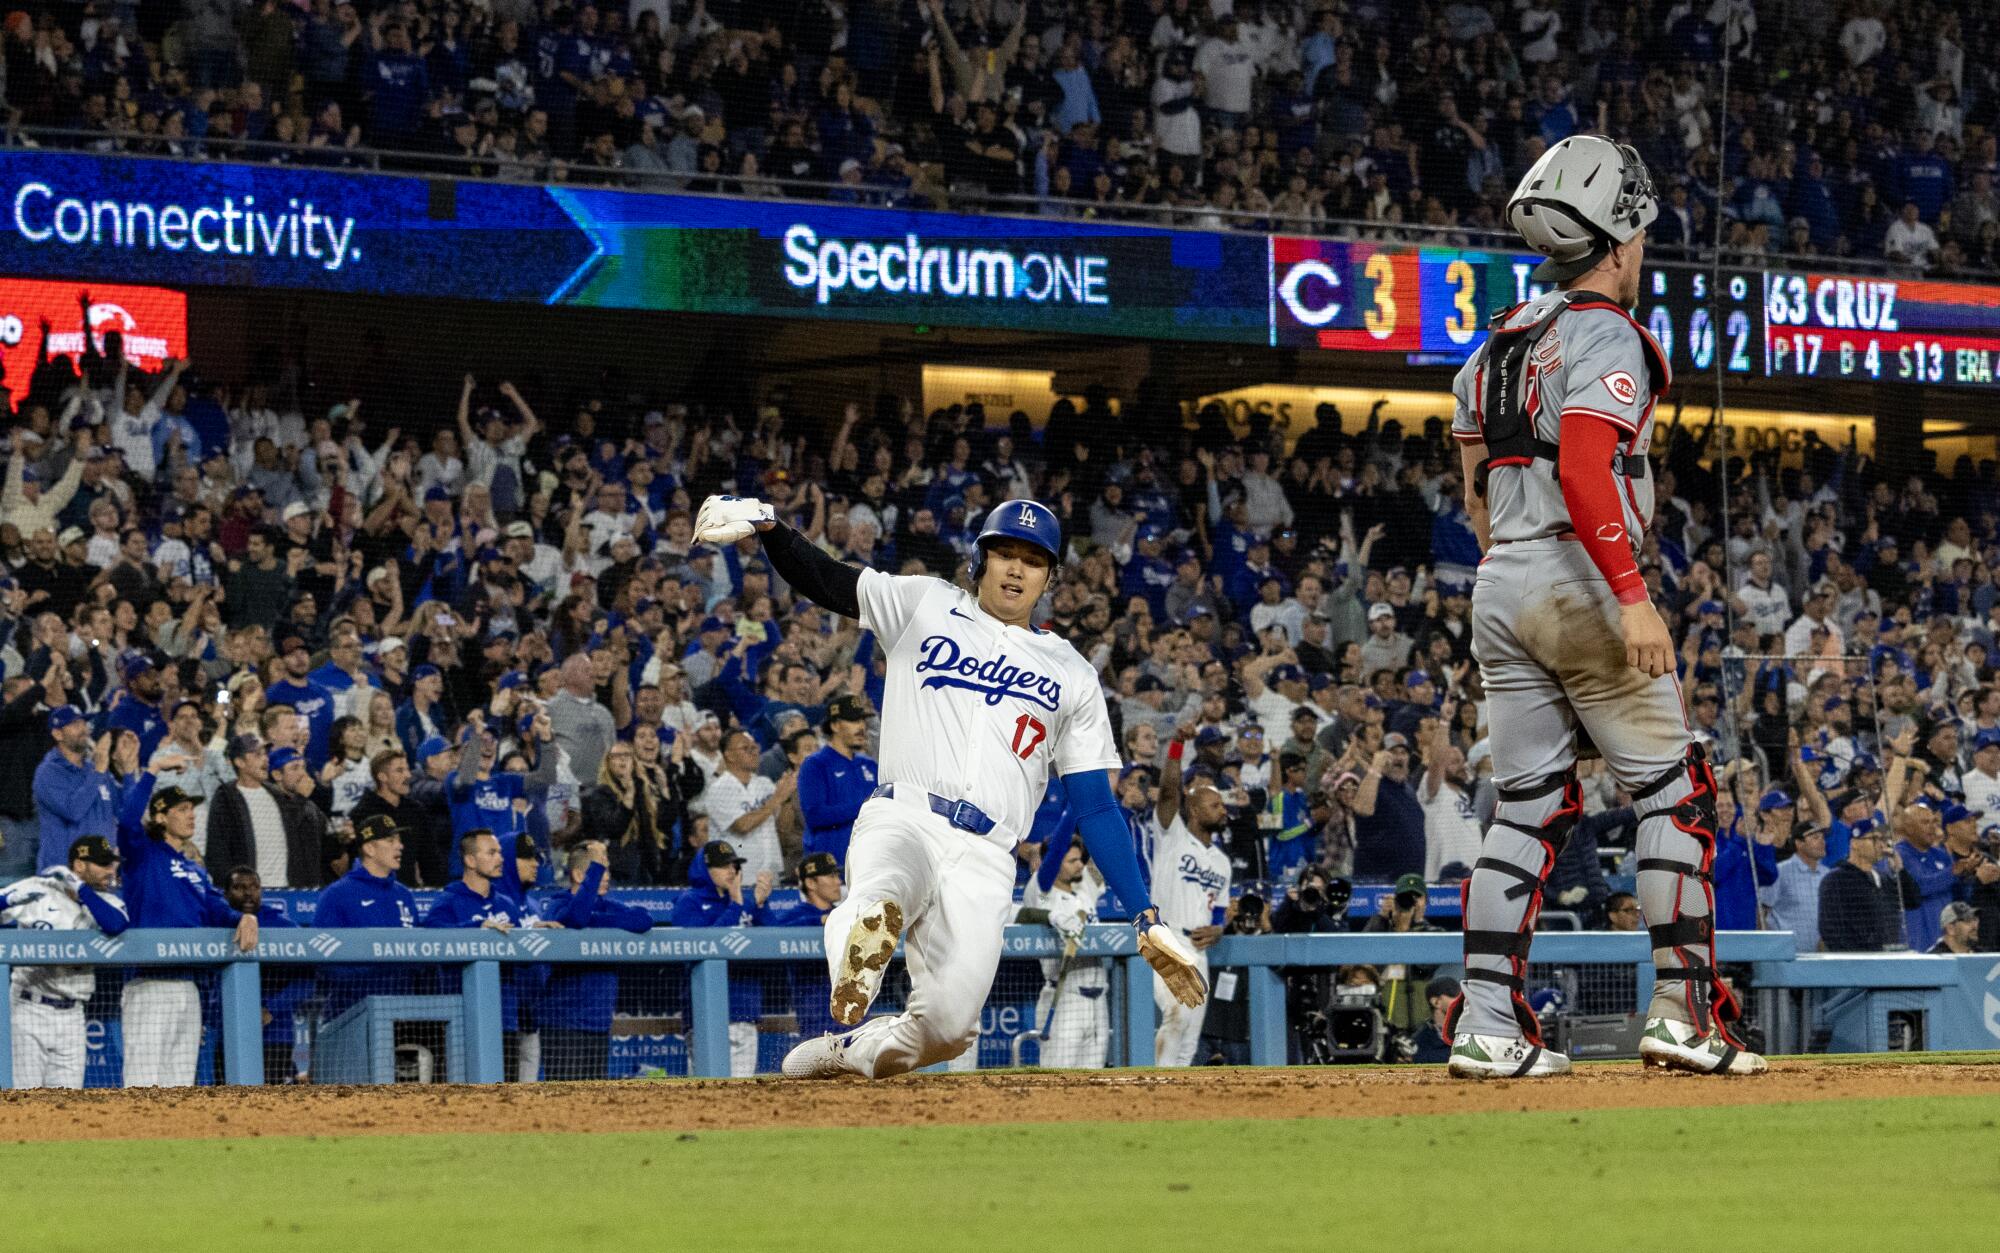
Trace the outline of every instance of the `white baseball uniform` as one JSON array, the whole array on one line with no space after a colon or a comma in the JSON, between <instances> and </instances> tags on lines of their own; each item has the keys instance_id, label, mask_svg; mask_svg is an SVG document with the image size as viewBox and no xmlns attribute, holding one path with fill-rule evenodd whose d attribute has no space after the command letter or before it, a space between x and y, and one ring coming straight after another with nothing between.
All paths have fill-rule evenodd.
<instances>
[{"instance_id":1,"label":"white baseball uniform","mask_svg":"<svg viewBox=\"0 0 2000 1253\"><path fill-rule=\"evenodd\" d=\"M975 596L940 579L863 570L857 583L861 625L875 633L887 660L879 771L884 786L863 806L854 825L848 863L849 894L826 920L827 960L836 981L846 937L859 912L887 899L896 902L905 917L904 946L911 991L903 1014L866 1021L847 1036L847 1063L863 1074L884 1078L958 1056L976 1041L980 1013L998 967L1005 926L1013 914L1014 847L1031 826L1051 775L1114 769L1120 764L1098 675L1065 639L1038 629L1007 626L983 612ZM956 826L933 809L932 798L975 806L994 825L982 836Z\"/></svg>"},{"instance_id":2,"label":"white baseball uniform","mask_svg":"<svg viewBox=\"0 0 2000 1253\"><path fill-rule=\"evenodd\" d=\"M1035 1025L1047 1024L1048 1039L1041 1044L1040 1065L1048 1069L1104 1069L1109 1048L1108 976L1103 959L1074 958L1067 978L1061 977L1062 958L1041 960L1045 983L1036 1005ZM1035 879L1029 880L1022 906L1047 909L1059 933L1097 921L1097 907L1107 888L1094 866L1086 866L1082 878L1071 888L1054 887L1044 894Z\"/></svg>"},{"instance_id":3,"label":"white baseball uniform","mask_svg":"<svg viewBox=\"0 0 2000 1253\"><path fill-rule=\"evenodd\" d=\"M95 975L91 966L24 966L15 966L11 979L12 1005L13 1087L82 1088L88 1051L85 1005L95 991ZM0 894L10 898L38 892L42 895L0 912L0 920L24 930L101 930L91 912L67 893L63 882L52 875L31 877L7 886ZM108 892L103 899L122 910L122 902Z\"/></svg>"},{"instance_id":4,"label":"white baseball uniform","mask_svg":"<svg viewBox=\"0 0 2000 1253\"><path fill-rule=\"evenodd\" d=\"M1214 923L1217 909L1227 906L1232 868L1228 855L1214 843L1202 843L1187 827L1184 814L1179 814L1147 850L1154 899L1164 924L1184 935ZM1162 1067L1185 1067L1192 1063L1205 1018L1205 1007L1184 1007L1156 972L1154 976L1154 998L1162 1019L1155 1041L1155 1064ZM1209 965L1206 949L1195 953L1203 981L1208 979Z\"/></svg>"}]
</instances>

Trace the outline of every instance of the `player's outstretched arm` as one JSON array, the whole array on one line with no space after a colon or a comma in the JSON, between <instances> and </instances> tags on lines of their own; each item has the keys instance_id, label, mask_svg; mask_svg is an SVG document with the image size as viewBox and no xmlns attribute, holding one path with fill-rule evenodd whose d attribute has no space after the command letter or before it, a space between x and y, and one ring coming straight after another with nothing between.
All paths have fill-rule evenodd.
<instances>
[{"instance_id":1,"label":"player's outstretched arm","mask_svg":"<svg viewBox=\"0 0 2000 1253\"><path fill-rule=\"evenodd\" d=\"M1141 953L1181 1003L1192 1008L1203 1003L1207 991L1193 950L1184 937L1162 923L1158 910L1151 902L1142 877L1129 828L1111 792L1108 779L1102 770L1083 770L1062 776L1078 831L1094 865L1112 893L1132 915Z\"/></svg>"},{"instance_id":2,"label":"player's outstretched arm","mask_svg":"<svg viewBox=\"0 0 2000 1253\"><path fill-rule=\"evenodd\" d=\"M777 522L769 505L761 501L725 496L710 496L700 507L693 538L702 543L730 544L756 532L774 569L794 590L822 608L852 618L860 618L859 570L833 559L790 526Z\"/></svg>"}]
</instances>

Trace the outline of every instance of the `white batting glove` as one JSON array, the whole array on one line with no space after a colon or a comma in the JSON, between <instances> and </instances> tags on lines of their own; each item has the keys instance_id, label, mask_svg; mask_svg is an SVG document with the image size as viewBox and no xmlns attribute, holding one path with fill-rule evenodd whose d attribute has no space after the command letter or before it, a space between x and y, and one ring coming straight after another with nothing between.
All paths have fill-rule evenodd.
<instances>
[{"instance_id":1,"label":"white batting glove","mask_svg":"<svg viewBox=\"0 0 2000 1253\"><path fill-rule=\"evenodd\" d=\"M693 534L694 541L721 546L733 544L752 534L758 528L757 523L770 523L775 520L773 508L768 504L755 499L723 495L707 497L698 511Z\"/></svg>"},{"instance_id":2,"label":"white batting glove","mask_svg":"<svg viewBox=\"0 0 2000 1253\"><path fill-rule=\"evenodd\" d=\"M1199 969L1195 951L1182 935L1161 923L1158 908L1154 907L1141 912L1132 922L1138 934L1139 951L1181 1004L1190 1008L1199 1007L1206 1000L1207 988Z\"/></svg>"}]
</instances>

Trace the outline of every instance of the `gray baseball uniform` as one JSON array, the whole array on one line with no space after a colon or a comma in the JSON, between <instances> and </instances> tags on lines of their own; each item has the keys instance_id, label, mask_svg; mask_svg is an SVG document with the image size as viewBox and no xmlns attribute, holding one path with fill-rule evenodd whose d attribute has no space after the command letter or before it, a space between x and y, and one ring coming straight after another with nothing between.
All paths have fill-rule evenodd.
<instances>
[{"instance_id":1,"label":"gray baseball uniform","mask_svg":"<svg viewBox=\"0 0 2000 1253\"><path fill-rule=\"evenodd\" d=\"M1672 672L1654 680L1627 664L1617 599L1574 533L1554 461L1537 456L1489 467L1486 491L1493 545L1478 569L1473 596L1472 649L1488 694L1494 780L1500 798L1466 894L1466 982L1456 1026L1480 1035L1539 1037L1522 986L1543 882L1581 809L1574 736L1579 723L1639 811L1639 900L1650 922L1660 972L1651 1014L1705 1025L1708 922L1713 913L1707 879L1713 846L1713 780L1704 761L1692 754L1678 683ZM1510 330L1554 319L1511 369L1516 399L1538 439L1554 444L1577 422L1607 422L1619 431L1623 468L1613 472L1627 538L1635 547L1652 515L1653 483L1642 462L1652 435L1654 406L1670 379L1647 332L1609 302L1564 308L1559 291L1522 305L1500 324ZM1470 444L1488 439L1492 341L1474 353L1455 379L1454 437Z\"/></svg>"}]
</instances>

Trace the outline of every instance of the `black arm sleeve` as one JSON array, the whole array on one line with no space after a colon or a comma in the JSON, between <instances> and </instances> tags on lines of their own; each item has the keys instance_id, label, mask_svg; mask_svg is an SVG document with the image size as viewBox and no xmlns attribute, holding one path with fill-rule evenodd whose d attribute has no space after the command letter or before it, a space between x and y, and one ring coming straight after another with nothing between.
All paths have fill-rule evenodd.
<instances>
[{"instance_id":1,"label":"black arm sleeve","mask_svg":"<svg viewBox=\"0 0 2000 1253\"><path fill-rule=\"evenodd\" d=\"M764 549L777 573L797 592L824 609L852 618L859 618L858 582L860 570L829 557L797 531L786 524L780 523L759 534Z\"/></svg>"}]
</instances>

